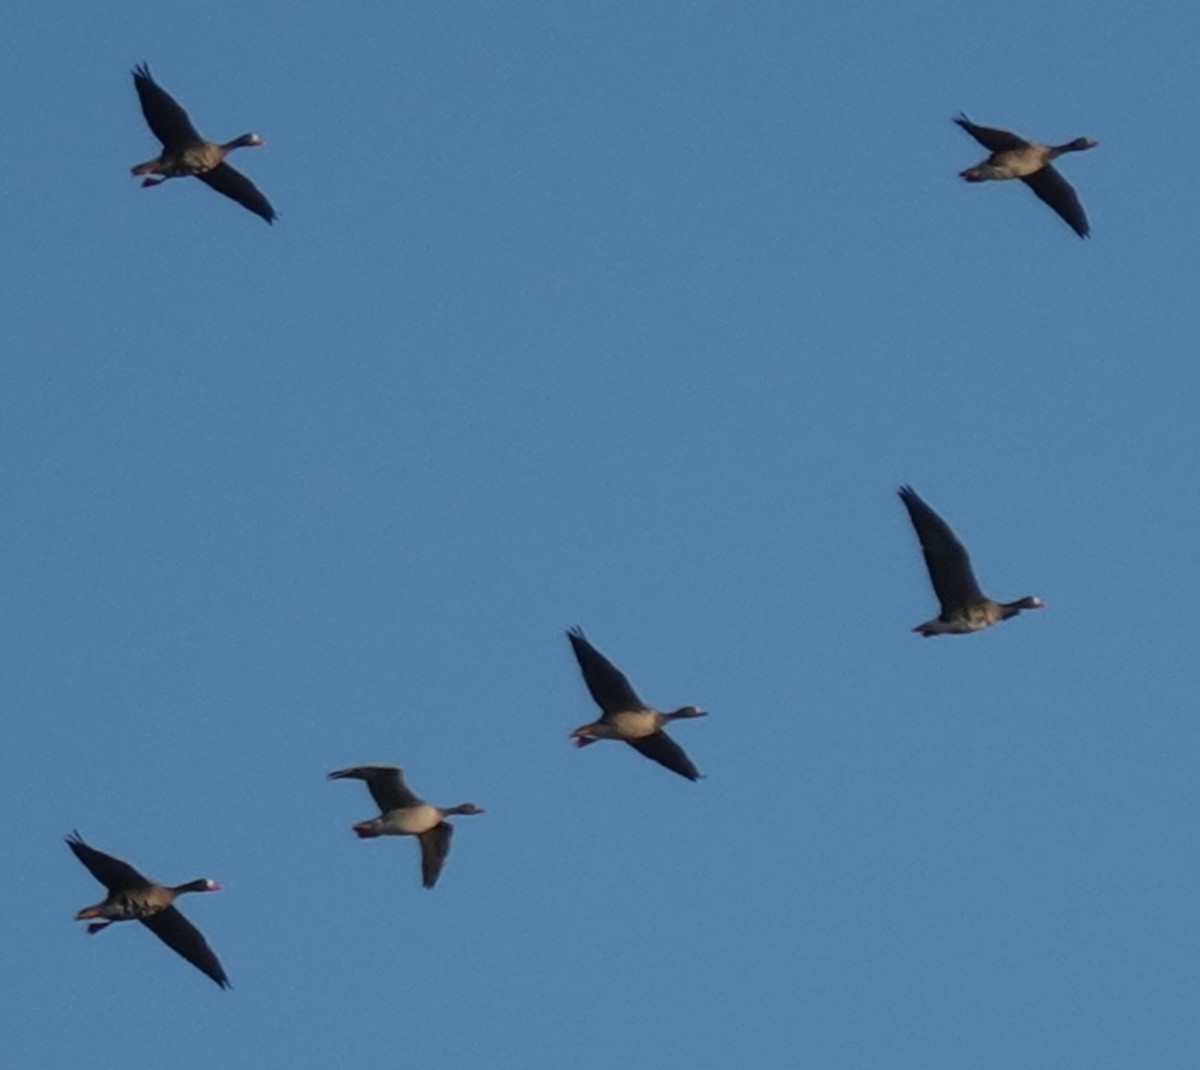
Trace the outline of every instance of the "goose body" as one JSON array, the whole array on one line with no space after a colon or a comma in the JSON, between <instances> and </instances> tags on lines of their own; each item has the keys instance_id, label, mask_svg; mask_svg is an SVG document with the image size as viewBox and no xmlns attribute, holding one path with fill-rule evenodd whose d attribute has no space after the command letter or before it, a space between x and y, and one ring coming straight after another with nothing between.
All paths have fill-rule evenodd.
<instances>
[{"instance_id":1,"label":"goose body","mask_svg":"<svg viewBox=\"0 0 1200 1070\"><path fill-rule=\"evenodd\" d=\"M600 739L612 739L628 741L644 739L661 730L664 724L669 722L666 715L652 709L628 709L616 711L576 730L575 735L579 745L586 745L586 741L594 741Z\"/></svg>"},{"instance_id":2,"label":"goose body","mask_svg":"<svg viewBox=\"0 0 1200 1070\"><path fill-rule=\"evenodd\" d=\"M937 617L916 626L913 630L925 637L946 634L965 634L980 631L1029 609L1044 608L1045 602L1030 595L1009 603L999 603L986 596L978 585L967 551L947 523L909 486L902 486L898 492L917 534L931 582L940 603L941 611Z\"/></svg>"},{"instance_id":3,"label":"goose body","mask_svg":"<svg viewBox=\"0 0 1200 1070\"><path fill-rule=\"evenodd\" d=\"M412 836L418 839L421 851L422 883L427 889L435 886L449 851L453 827L445 818L449 816L483 814L484 810L472 803L443 808L435 806L418 797L408 787L399 766L365 765L337 770L328 774L328 779L357 779L365 781L374 801L381 811L379 816L353 825L353 831L361 838L373 838L387 835Z\"/></svg>"},{"instance_id":4,"label":"goose body","mask_svg":"<svg viewBox=\"0 0 1200 1070\"><path fill-rule=\"evenodd\" d=\"M199 134L185 111L153 78L147 66L143 64L134 69L133 76L144 118L164 148L158 157L132 167L134 176L157 176L143 178L142 187L152 187L168 179L192 176L271 223L278 217L267 199L247 177L224 161L227 155L236 148L261 146L265 142L257 134L247 133L231 141L219 144L206 140Z\"/></svg>"},{"instance_id":5,"label":"goose body","mask_svg":"<svg viewBox=\"0 0 1200 1070\"><path fill-rule=\"evenodd\" d=\"M664 730L666 725L675 720L705 716L705 711L695 706L686 706L669 713L658 711L641 700L623 673L590 643L580 628L571 628L567 634L588 690L601 711L601 717L574 730L571 734L576 746L581 748L603 739L624 741L644 756L690 780L696 781L702 775L684 751Z\"/></svg>"},{"instance_id":6,"label":"goose body","mask_svg":"<svg viewBox=\"0 0 1200 1070\"><path fill-rule=\"evenodd\" d=\"M370 821L360 823L359 837L368 838L362 834L375 835L404 835L419 836L435 828L442 823L444 816L443 811L428 802L389 811Z\"/></svg>"},{"instance_id":7,"label":"goose body","mask_svg":"<svg viewBox=\"0 0 1200 1070\"><path fill-rule=\"evenodd\" d=\"M1098 143L1091 139L1081 137L1060 145L1045 145L1027 140L1007 130L981 126L962 115L953 120L991 153L982 163L959 172L961 177L968 182L1020 179L1045 203L1050 207L1081 237L1087 238L1090 227L1084 210L1074 189L1051 164L1062 154L1094 148Z\"/></svg>"},{"instance_id":8,"label":"goose body","mask_svg":"<svg viewBox=\"0 0 1200 1070\"><path fill-rule=\"evenodd\" d=\"M196 879L181 885L165 886L149 880L128 863L107 854L86 844L76 832L65 841L82 864L108 889L108 897L77 912L76 920L88 920L87 933L96 934L114 922L138 920L162 941L224 988L229 986L228 978L217 957L201 934L174 906L175 899L184 893L218 891L221 886L209 878Z\"/></svg>"}]
</instances>

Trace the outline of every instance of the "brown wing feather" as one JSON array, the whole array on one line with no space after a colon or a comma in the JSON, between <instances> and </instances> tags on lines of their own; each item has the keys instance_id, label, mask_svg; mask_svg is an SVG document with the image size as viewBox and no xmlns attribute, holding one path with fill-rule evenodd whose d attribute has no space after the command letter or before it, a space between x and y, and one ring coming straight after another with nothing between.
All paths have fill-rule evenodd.
<instances>
[{"instance_id":1,"label":"brown wing feather","mask_svg":"<svg viewBox=\"0 0 1200 1070\"><path fill-rule=\"evenodd\" d=\"M1017 135L1006 130L977 125L969 120L965 114L960 113L953 121L991 152L1002 152L1025 147L1029 143Z\"/></svg>"},{"instance_id":2,"label":"brown wing feather","mask_svg":"<svg viewBox=\"0 0 1200 1070\"><path fill-rule=\"evenodd\" d=\"M183 108L175 101L173 97L158 85L151 74L147 65L141 64L133 70L133 77L144 116L152 132L169 151L203 140Z\"/></svg>"},{"instance_id":3,"label":"brown wing feather","mask_svg":"<svg viewBox=\"0 0 1200 1070\"><path fill-rule=\"evenodd\" d=\"M583 675L587 687L594 700L604 713L646 708L644 704L635 691L624 674L619 670L587 640L580 628L575 627L568 630L567 634Z\"/></svg>"},{"instance_id":4,"label":"brown wing feather","mask_svg":"<svg viewBox=\"0 0 1200 1070\"><path fill-rule=\"evenodd\" d=\"M196 175L200 180L216 191L234 200L252 212L266 220L270 225L277 218L277 214L268 200L248 178L227 163L223 162L214 168Z\"/></svg>"},{"instance_id":5,"label":"brown wing feather","mask_svg":"<svg viewBox=\"0 0 1200 1070\"><path fill-rule=\"evenodd\" d=\"M663 731L660 730L649 736L635 740L625 740L638 752L674 772L692 781L697 780L702 776L680 746Z\"/></svg>"},{"instance_id":6,"label":"brown wing feather","mask_svg":"<svg viewBox=\"0 0 1200 1070\"><path fill-rule=\"evenodd\" d=\"M220 962L203 936L173 905L156 914L138 920L168 946L207 975L224 989L230 987L230 983Z\"/></svg>"},{"instance_id":7,"label":"brown wing feather","mask_svg":"<svg viewBox=\"0 0 1200 1070\"><path fill-rule=\"evenodd\" d=\"M421 855L422 883L425 888L434 888L449 851L454 826L444 821L432 829L419 836Z\"/></svg>"},{"instance_id":8,"label":"brown wing feather","mask_svg":"<svg viewBox=\"0 0 1200 1070\"><path fill-rule=\"evenodd\" d=\"M940 603L943 614L949 614L966 606L987 601L974 576L967 551L946 522L909 486L903 486L898 493L908 512L919 539L932 584Z\"/></svg>"},{"instance_id":9,"label":"brown wing feather","mask_svg":"<svg viewBox=\"0 0 1200 1070\"><path fill-rule=\"evenodd\" d=\"M95 878L112 892L144 887L152 883L130 864L98 850L85 843L77 832L73 832L66 840L67 844L76 856Z\"/></svg>"},{"instance_id":10,"label":"brown wing feather","mask_svg":"<svg viewBox=\"0 0 1200 1070\"><path fill-rule=\"evenodd\" d=\"M1089 224L1084 210L1074 189L1053 166L1048 165L1033 174L1022 179L1038 198L1050 207L1082 238L1088 238L1090 231Z\"/></svg>"},{"instance_id":11,"label":"brown wing feather","mask_svg":"<svg viewBox=\"0 0 1200 1070\"><path fill-rule=\"evenodd\" d=\"M406 786L401 768L392 766L368 765L337 770L328 774L328 779L359 779L365 781L375 803L383 813L421 804L422 800Z\"/></svg>"}]
</instances>

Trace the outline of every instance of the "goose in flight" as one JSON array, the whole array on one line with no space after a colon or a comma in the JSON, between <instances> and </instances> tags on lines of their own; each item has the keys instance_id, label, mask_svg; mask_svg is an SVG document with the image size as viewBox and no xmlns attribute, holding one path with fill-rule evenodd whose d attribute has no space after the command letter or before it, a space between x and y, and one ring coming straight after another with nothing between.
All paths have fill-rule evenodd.
<instances>
[{"instance_id":1,"label":"goose in flight","mask_svg":"<svg viewBox=\"0 0 1200 1070\"><path fill-rule=\"evenodd\" d=\"M623 673L618 669L586 639L580 628L568 629L567 635L591 696L602 711L600 718L577 728L570 734L580 749L604 738L624 741L644 756L690 780L696 781L701 775L683 750L664 730L665 725L675 720L705 716L705 711L695 706L686 706L669 713L660 712L641 700Z\"/></svg>"},{"instance_id":2,"label":"goose in flight","mask_svg":"<svg viewBox=\"0 0 1200 1070\"><path fill-rule=\"evenodd\" d=\"M143 114L152 132L162 144L163 150L156 158L132 167L132 175L158 176L143 178L142 187L156 186L171 178L194 176L216 191L232 199L271 224L278 216L267 199L247 177L224 161L226 156L236 148L262 146L265 142L257 135L250 132L223 144L210 142L199 134L184 109L153 78L147 66L143 64L134 69L133 76Z\"/></svg>"},{"instance_id":3,"label":"goose in flight","mask_svg":"<svg viewBox=\"0 0 1200 1070\"><path fill-rule=\"evenodd\" d=\"M185 893L220 891L220 885L208 878L197 879L180 885L168 886L151 881L129 864L88 845L76 831L65 841L77 858L108 891L107 898L77 912L76 920L88 920L87 933L94 934L119 921L138 920L168 946L207 975L222 988L230 987L227 976L217 957L201 934L174 905L175 898Z\"/></svg>"},{"instance_id":4,"label":"goose in flight","mask_svg":"<svg viewBox=\"0 0 1200 1070\"><path fill-rule=\"evenodd\" d=\"M1021 179L1035 195L1050 207L1083 239L1089 236L1090 228L1085 212L1074 189L1051 164L1056 158L1066 153L1090 149L1097 146L1097 141L1082 137L1060 145L1045 145L1026 140L1007 130L977 125L962 114L953 121L990 152L989 156L979 164L961 171L959 176L969 182L994 180Z\"/></svg>"},{"instance_id":5,"label":"goose in flight","mask_svg":"<svg viewBox=\"0 0 1200 1070\"><path fill-rule=\"evenodd\" d=\"M926 637L944 634L963 634L979 631L1027 610L1044 608L1045 602L1030 595L1008 603L998 603L985 595L977 583L967 551L946 522L909 486L902 486L898 492L917 534L931 581L941 609L938 616L917 626L913 630Z\"/></svg>"},{"instance_id":6,"label":"goose in flight","mask_svg":"<svg viewBox=\"0 0 1200 1070\"><path fill-rule=\"evenodd\" d=\"M449 816L483 814L484 810L472 803L463 803L452 807L440 808L421 799L407 787L401 768L384 765L365 765L337 770L328 774L328 779L357 779L365 781L373 799L381 812L379 816L353 825L353 831L361 838L372 838L387 835L415 836L420 844L423 887L434 888L449 851L453 827L445 818Z\"/></svg>"}]
</instances>

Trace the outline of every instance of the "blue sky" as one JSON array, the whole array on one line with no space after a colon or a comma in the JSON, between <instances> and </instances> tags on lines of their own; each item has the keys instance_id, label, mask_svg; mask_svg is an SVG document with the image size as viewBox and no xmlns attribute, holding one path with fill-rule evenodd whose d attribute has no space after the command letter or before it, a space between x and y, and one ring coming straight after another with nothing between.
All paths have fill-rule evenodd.
<instances>
[{"instance_id":1,"label":"blue sky","mask_svg":"<svg viewBox=\"0 0 1200 1070\"><path fill-rule=\"evenodd\" d=\"M444 4L25 4L6 19L0 87L9 103L0 422L6 716L2 725L8 1045L23 1066L324 1067L368 1059L441 1067L1191 1068L1200 1042L1194 602L1197 596L1195 67L1200 9L1075 3ZM226 889L182 904L221 956L235 988L226 994L135 926L89 938L69 919L101 891L61 842L70 829L169 883L211 875ZM274 228L192 181L142 191L127 169L155 152L128 73L141 60L214 139L256 131L268 144L235 157L281 212ZM594 714L562 631L577 623L653 703L710 710L674 732L708 778L693 785L612 744L573 751L566 734ZM957 529L994 597L1042 596L1049 607L977 637L923 641L908 630L935 609L915 540L894 489L911 482ZM327 770L362 762L398 763L427 798L487 808L462 820L439 887L422 891L411 841L357 841L347 826L374 813L362 785L325 782ZM1051 142L1089 135L1100 148L1063 161L1094 227L1084 243L1022 187L958 180L984 153L949 121L958 112Z\"/></svg>"}]
</instances>

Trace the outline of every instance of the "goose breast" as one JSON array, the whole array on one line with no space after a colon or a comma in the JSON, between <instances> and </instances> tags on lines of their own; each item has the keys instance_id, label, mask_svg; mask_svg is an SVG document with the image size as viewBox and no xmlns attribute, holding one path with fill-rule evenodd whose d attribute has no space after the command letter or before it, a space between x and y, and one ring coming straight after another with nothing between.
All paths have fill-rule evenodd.
<instances>
[{"instance_id":1,"label":"goose breast","mask_svg":"<svg viewBox=\"0 0 1200 1070\"><path fill-rule=\"evenodd\" d=\"M437 807L423 802L417 806L391 811L381 816L380 821L381 827L394 834L409 835L419 835L436 827L442 823L443 817Z\"/></svg>"}]
</instances>

